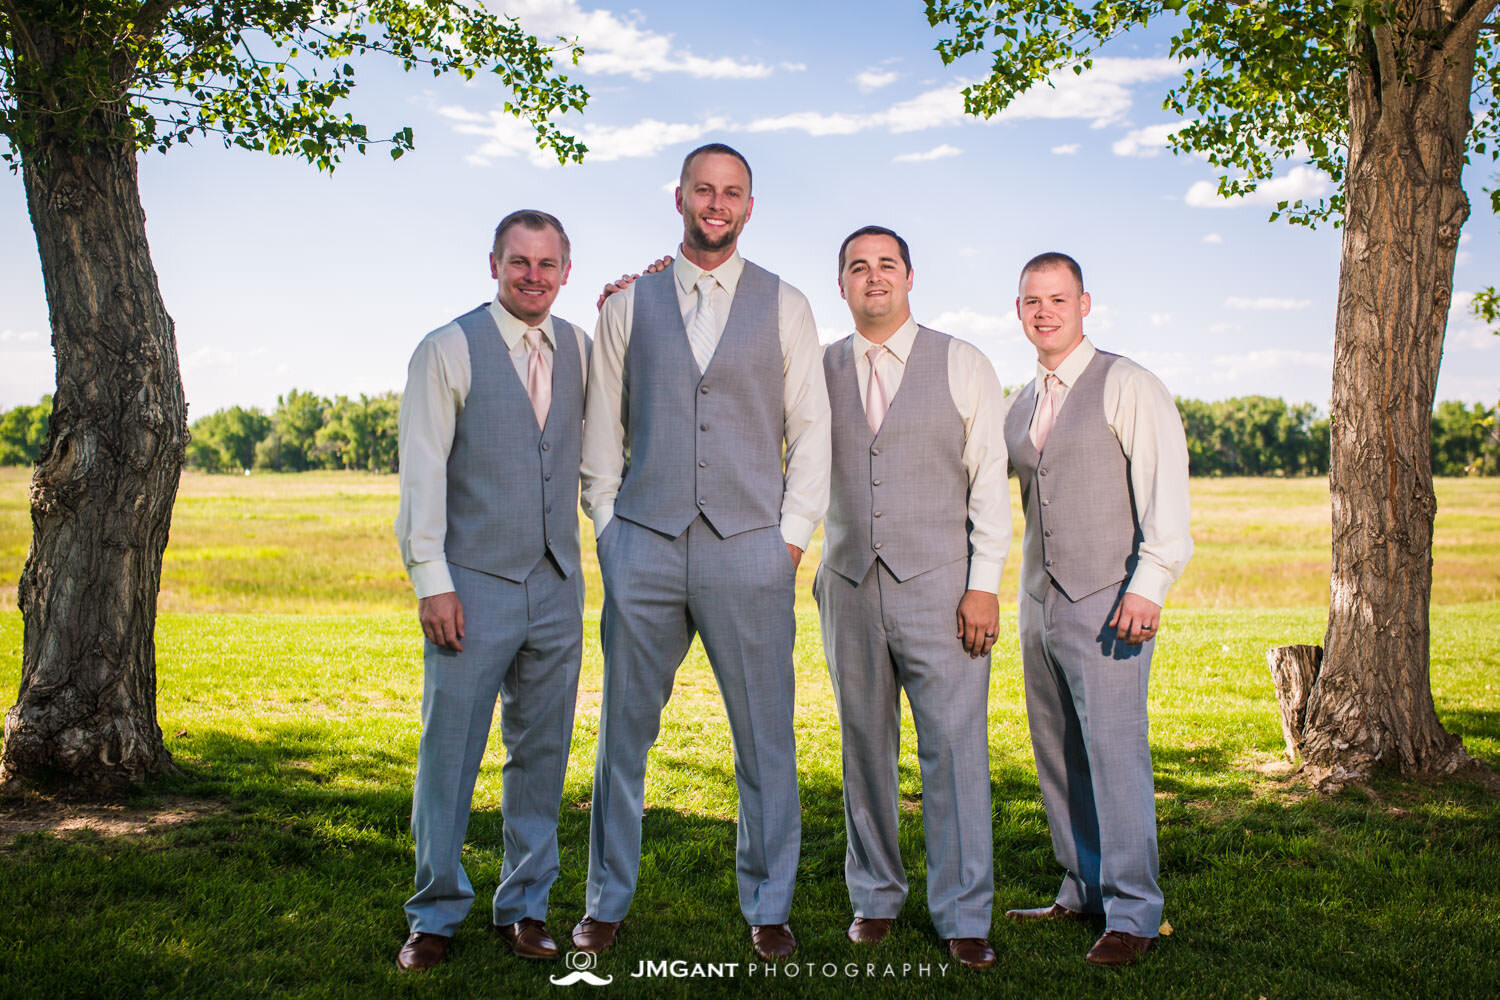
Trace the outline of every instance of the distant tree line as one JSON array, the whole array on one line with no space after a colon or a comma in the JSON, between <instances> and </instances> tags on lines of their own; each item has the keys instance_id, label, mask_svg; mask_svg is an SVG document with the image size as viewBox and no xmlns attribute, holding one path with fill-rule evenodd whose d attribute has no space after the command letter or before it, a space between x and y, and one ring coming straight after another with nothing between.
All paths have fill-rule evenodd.
<instances>
[{"instance_id":1,"label":"distant tree line","mask_svg":"<svg viewBox=\"0 0 1500 1000\"><path fill-rule=\"evenodd\" d=\"M400 393L392 391L375 396L326 398L296 388L280 398L269 416L259 408L228 407L193 421L186 459L188 466L210 472L336 470L395 472L398 466L397 442ZM1192 476L1311 476L1328 474L1330 422L1312 403L1290 404L1278 398L1250 396L1216 401L1177 399L1186 434ZM1431 421L1433 474L1443 476L1500 475L1500 408L1449 401L1436 405ZM16 407L0 415L0 466L33 463L45 437L52 401L45 395L37 405Z\"/></svg>"}]
</instances>

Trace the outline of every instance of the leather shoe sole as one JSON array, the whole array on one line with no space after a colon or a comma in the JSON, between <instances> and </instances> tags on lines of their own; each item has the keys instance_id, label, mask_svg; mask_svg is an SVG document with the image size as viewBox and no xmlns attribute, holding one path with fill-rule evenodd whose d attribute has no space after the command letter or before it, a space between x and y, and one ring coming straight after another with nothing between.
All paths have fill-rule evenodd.
<instances>
[{"instance_id":1,"label":"leather shoe sole","mask_svg":"<svg viewBox=\"0 0 1500 1000\"><path fill-rule=\"evenodd\" d=\"M1116 930L1106 930L1086 955L1086 960L1093 964L1110 967L1126 966L1134 963L1153 947L1156 938L1139 936Z\"/></svg>"},{"instance_id":2,"label":"leather shoe sole","mask_svg":"<svg viewBox=\"0 0 1500 1000\"><path fill-rule=\"evenodd\" d=\"M447 956L450 937L424 932L412 932L397 952L396 963L400 969L411 971L424 971L435 967L443 962Z\"/></svg>"},{"instance_id":3,"label":"leather shoe sole","mask_svg":"<svg viewBox=\"0 0 1500 1000\"><path fill-rule=\"evenodd\" d=\"M1058 921L1085 921L1088 917L1080 912L1072 910L1055 901L1051 906L1028 909L1012 909L1006 911L1006 916L1017 922Z\"/></svg>"},{"instance_id":4,"label":"leather shoe sole","mask_svg":"<svg viewBox=\"0 0 1500 1000\"><path fill-rule=\"evenodd\" d=\"M757 954L763 959L773 961L790 957L796 951L796 942L788 923L770 925L756 925L751 928L752 945Z\"/></svg>"},{"instance_id":5,"label":"leather shoe sole","mask_svg":"<svg viewBox=\"0 0 1500 1000\"><path fill-rule=\"evenodd\" d=\"M958 963L967 968L981 970L993 967L996 962L996 955L989 941L982 938L955 938L946 941L949 953Z\"/></svg>"},{"instance_id":6,"label":"leather shoe sole","mask_svg":"<svg viewBox=\"0 0 1500 1000\"><path fill-rule=\"evenodd\" d=\"M493 925L494 933L509 946L514 954L522 958L537 960L556 960L559 956L559 950L556 943L549 934L543 921L533 918L524 918L517 923L502 925Z\"/></svg>"},{"instance_id":7,"label":"leather shoe sole","mask_svg":"<svg viewBox=\"0 0 1500 1000\"><path fill-rule=\"evenodd\" d=\"M855 917L848 929L846 935L850 941L857 944L874 945L884 940L889 935L895 918L877 918Z\"/></svg>"},{"instance_id":8,"label":"leather shoe sole","mask_svg":"<svg viewBox=\"0 0 1500 1000\"><path fill-rule=\"evenodd\" d=\"M598 954L610 948L615 944L621 924L621 921L600 921L586 915L572 930L571 936L574 947L579 951L592 954Z\"/></svg>"}]
</instances>

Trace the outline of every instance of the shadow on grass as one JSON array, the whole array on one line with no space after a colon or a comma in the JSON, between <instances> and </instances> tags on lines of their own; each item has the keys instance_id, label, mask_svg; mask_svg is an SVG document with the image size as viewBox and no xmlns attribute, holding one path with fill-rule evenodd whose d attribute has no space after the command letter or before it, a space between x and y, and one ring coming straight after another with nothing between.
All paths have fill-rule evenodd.
<instances>
[{"instance_id":1,"label":"shadow on grass","mask_svg":"<svg viewBox=\"0 0 1500 1000\"><path fill-rule=\"evenodd\" d=\"M0 911L11 916L2 993L51 997L317 997L530 995L550 991L561 966L522 963L489 937L487 898L499 879L502 822L496 801L477 801L463 860L480 896L455 941L452 962L423 977L398 973L391 960L405 929L401 905L410 891L412 856L408 825L415 739L376 740L335 724L312 721L269 725L252 736L205 730L179 741L183 776L151 785L144 794L207 797L226 803L225 811L158 833L126 837L25 835L0 852ZM1177 931L1141 968L1114 975L1090 968L1081 959L1097 927L994 924L1002 971L981 981L995 995L1111 996L1481 996L1496 979L1500 939L1500 808L1479 787L1459 783L1427 788L1392 783L1329 798L1302 795L1295 783L1241 772L1217 749L1158 749L1159 827L1167 917ZM675 758L673 783L731 806L698 811L667 794L646 810L640 888L618 946L595 971L615 978L610 990L630 995L854 993L862 996L965 995L981 980L945 962L927 916L921 811L902 810L899 829L911 890L896 932L878 949L857 948L842 937L851 912L842 879L845 846L839 777L822 770L804 772L802 854L792 920L799 938L798 971L757 969L736 901L730 762ZM1049 901L1059 880L1031 767L1021 760L996 760L991 768L998 911ZM583 913L588 831L588 776L578 762L571 776L559 822L563 872L552 893L551 927L560 938ZM731 979L635 978L641 962L738 963Z\"/></svg>"}]
</instances>

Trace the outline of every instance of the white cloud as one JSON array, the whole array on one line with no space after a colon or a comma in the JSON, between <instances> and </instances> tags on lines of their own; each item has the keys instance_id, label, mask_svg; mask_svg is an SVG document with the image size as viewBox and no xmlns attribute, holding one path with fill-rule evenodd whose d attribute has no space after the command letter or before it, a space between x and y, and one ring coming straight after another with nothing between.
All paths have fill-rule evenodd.
<instances>
[{"instance_id":1,"label":"white cloud","mask_svg":"<svg viewBox=\"0 0 1500 1000\"><path fill-rule=\"evenodd\" d=\"M10 329L0 330L0 343L26 344L41 341L41 334L35 330L28 330L18 331Z\"/></svg>"},{"instance_id":2,"label":"white cloud","mask_svg":"<svg viewBox=\"0 0 1500 1000\"><path fill-rule=\"evenodd\" d=\"M1169 326L1172 321L1172 316L1168 313L1151 313L1149 319L1150 325L1157 328Z\"/></svg>"},{"instance_id":3,"label":"white cloud","mask_svg":"<svg viewBox=\"0 0 1500 1000\"><path fill-rule=\"evenodd\" d=\"M901 154L893 158L893 162L903 163L928 161L961 155L962 150L951 145L943 144L925 152Z\"/></svg>"},{"instance_id":4,"label":"white cloud","mask_svg":"<svg viewBox=\"0 0 1500 1000\"><path fill-rule=\"evenodd\" d=\"M1467 291L1454 291L1446 323L1445 346L1449 348L1460 348L1472 350L1489 350L1500 346L1500 339L1489 326L1470 313L1470 305L1475 293Z\"/></svg>"},{"instance_id":5,"label":"white cloud","mask_svg":"<svg viewBox=\"0 0 1500 1000\"><path fill-rule=\"evenodd\" d=\"M992 120L1005 121L1028 119L1087 119L1096 128L1113 122L1129 111L1133 98L1132 85L1180 73L1180 65L1173 59L1096 59L1093 68L1077 76L1069 69L1058 70L1050 79L1051 86L1039 85L1016 100ZM757 119L744 128L750 132L800 130L812 135L847 134L881 128L897 133L960 125L971 119L964 113L962 91L972 80L958 80L895 104L885 110L863 114L831 113L807 111Z\"/></svg>"},{"instance_id":6,"label":"white cloud","mask_svg":"<svg viewBox=\"0 0 1500 1000\"><path fill-rule=\"evenodd\" d=\"M870 116L855 116L807 111L772 117L757 119L744 127L746 131L755 132L799 130L813 136L853 134L870 127L866 119Z\"/></svg>"},{"instance_id":7,"label":"white cloud","mask_svg":"<svg viewBox=\"0 0 1500 1000\"><path fill-rule=\"evenodd\" d=\"M626 126L592 125L584 124L570 129L589 149L587 157L590 162L603 162L628 158L652 157L666 147L692 142L710 132L723 130L729 123L723 118L711 117L695 123L670 123L648 118ZM480 115L462 108L445 107L439 109L439 114L456 122L455 128L459 133L478 136L486 140L466 159L476 165L485 165L496 159L524 155L536 166L557 166L554 156L536 147L532 127L500 109Z\"/></svg>"},{"instance_id":8,"label":"white cloud","mask_svg":"<svg viewBox=\"0 0 1500 1000\"><path fill-rule=\"evenodd\" d=\"M1017 318L1012 312L998 315L979 312L967 307L962 309L946 311L934 317L930 324L934 328L967 339L994 338L1003 341L1017 340L1023 338Z\"/></svg>"},{"instance_id":9,"label":"white cloud","mask_svg":"<svg viewBox=\"0 0 1500 1000\"><path fill-rule=\"evenodd\" d=\"M1134 99L1133 86L1181 74L1183 65L1174 59L1099 58L1094 60L1091 68L1079 75L1067 67L1054 71L1045 85L1038 85L1021 95L997 116L995 120L1044 119L1086 119L1096 129L1122 119L1129 111Z\"/></svg>"},{"instance_id":10,"label":"white cloud","mask_svg":"<svg viewBox=\"0 0 1500 1000\"><path fill-rule=\"evenodd\" d=\"M1230 199L1220 198L1215 181L1198 181L1185 194L1184 200L1189 206L1204 208L1223 208L1244 205L1274 205L1282 201L1294 202L1298 200L1310 201L1321 197L1328 192L1331 182L1327 175L1313 168L1301 165L1295 167L1286 175L1263 182L1249 195Z\"/></svg>"},{"instance_id":11,"label":"white cloud","mask_svg":"<svg viewBox=\"0 0 1500 1000\"><path fill-rule=\"evenodd\" d=\"M900 74L895 71L889 71L874 69L868 69L856 75L854 81L862 91L870 92L888 85L896 81Z\"/></svg>"},{"instance_id":12,"label":"white cloud","mask_svg":"<svg viewBox=\"0 0 1500 1000\"><path fill-rule=\"evenodd\" d=\"M624 17L606 9L583 10L577 0L511 0L505 6L505 14L517 18L525 29L539 37L560 36L578 40L585 50L577 68L586 73L628 75L638 80L648 80L658 73L685 73L694 77L716 79L754 79L771 75L772 67L759 63L744 62L730 57L704 58L675 46L672 34L660 34L644 27L645 17L634 11Z\"/></svg>"},{"instance_id":13,"label":"white cloud","mask_svg":"<svg viewBox=\"0 0 1500 1000\"><path fill-rule=\"evenodd\" d=\"M1069 143L1051 147L1051 153L1058 155L1073 155L1080 151L1081 144L1077 143Z\"/></svg>"},{"instance_id":14,"label":"white cloud","mask_svg":"<svg viewBox=\"0 0 1500 1000\"><path fill-rule=\"evenodd\" d=\"M1221 244L1224 242L1223 237L1218 233L1212 232L1202 236L1202 242L1206 244Z\"/></svg>"},{"instance_id":15,"label":"white cloud","mask_svg":"<svg viewBox=\"0 0 1500 1000\"><path fill-rule=\"evenodd\" d=\"M818 329L819 342L823 344L830 344L847 336L853 331L848 329L832 327L820 327Z\"/></svg>"},{"instance_id":16,"label":"white cloud","mask_svg":"<svg viewBox=\"0 0 1500 1000\"><path fill-rule=\"evenodd\" d=\"M790 72L805 72L807 68L806 63L796 62L783 62L778 65L782 70Z\"/></svg>"},{"instance_id":17,"label":"white cloud","mask_svg":"<svg viewBox=\"0 0 1500 1000\"><path fill-rule=\"evenodd\" d=\"M1332 371L1333 355L1331 350L1321 352L1280 349L1260 349L1246 352L1216 355L1203 369L1210 381L1221 383L1235 383L1248 377L1273 372L1300 369L1313 369L1321 371Z\"/></svg>"},{"instance_id":18,"label":"white cloud","mask_svg":"<svg viewBox=\"0 0 1500 1000\"><path fill-rule=\"evenodd\" d=\"M1174 132L1184 127L1186 122L1158 124L1130 131L1122 138L1113 143L1111 148L1114 155L1130 157L1154 157L1166 148L1167 141Z\"/></svg>"},{"instance_id":19,"label":"white cloud","mask_svg":"<svg viewBox=\"0 0 1500 1000\"><path fill-rule=\"evenodd\" d=\"M1241 310L1268 311L1294 311L1309 308L1312 304L1312 300L1266 297L1258 297L1254 298L1235 296L1226 297L1225 304L1226 308Z\"/></svg>"}]
</instances>

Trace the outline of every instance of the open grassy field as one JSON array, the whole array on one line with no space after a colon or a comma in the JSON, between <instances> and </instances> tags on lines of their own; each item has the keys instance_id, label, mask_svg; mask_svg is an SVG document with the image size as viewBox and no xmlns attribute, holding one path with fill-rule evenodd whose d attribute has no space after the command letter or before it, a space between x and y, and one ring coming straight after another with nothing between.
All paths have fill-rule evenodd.
<instances>
[{"instance_id":1,"label":"open grassy field","mask_svg":"<svg viewBox=\"0 0 1500 1000\"><path fill-rule=\"evenodd\" d=\"M616 977L601 993L651 997L739 993L963 996L1150 997L1494 997L1500 974L1500 803L1473 781L1420 786L1382 780L1328 799L1308 794L1279 758L1281 738L1263 655L1268 645L1321 641L1328 560L1326 485L1320 481L1223 480L1194 482L1196 558L1171 600L1154 663L1151 700L1164 892L1173 933L1142 966L1110 974L1082 962L1096 927L994 925L1001 970L984 976L944 967L926 912L918 771L909 723L902 757L903 837L912 894L894 936L873 952L847 944L837 724L808 591L813 551L799 596L797 725L805 818L799 888L792 918L801 944L796 975L756 968L734 900L734 788L725 715L706 663L696 650L679 675L649 773L641 888L619 945L595 971ZM396 505L394 478L315 474L291 477L186 477L162 585L159 717L183 776L157 782L117 807L93 811L36 798L0 805L0 997L509 997L562 992L547 980L567 969L522 964L486 935L486 898L500 872L499 736L480 776L465 862L481 896L444 968L417 978L393 969L411 877L409 814L421 681L419 637L390 528ZM1500 769L1500 481L1440 482L1433 617L1433 689L1440 716L1474 754ZM1057 883L1026 732L1012 609L1006 608L992 673L990 734L998 911L1048 900ZM590 610L579 709L561 822L563 872L553 894L552 927L563 932L582 914L589 798L600 687L597 571L588 545ZM9 704L19 680L21 629L13 594L29 535L25 472L0 469L0 688ZM635 979L640 961L741 963L724 979Z\"/></svg>"}]
</instances>

